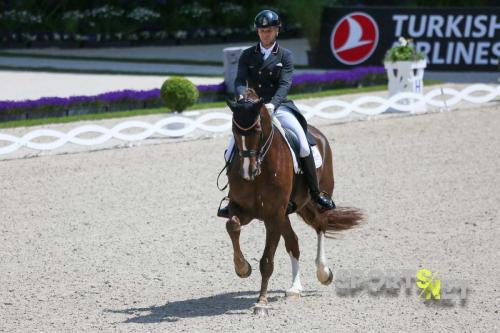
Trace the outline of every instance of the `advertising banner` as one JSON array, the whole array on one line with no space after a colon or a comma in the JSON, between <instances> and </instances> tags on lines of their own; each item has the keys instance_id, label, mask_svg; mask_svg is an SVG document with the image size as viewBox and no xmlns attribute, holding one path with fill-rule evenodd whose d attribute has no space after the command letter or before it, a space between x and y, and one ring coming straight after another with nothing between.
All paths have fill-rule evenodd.
<instances>
[{"instance_id":1,"label":"advertising banner","mask_svg":"<svg viewBox=\"0 0 500 333\"><path fill-rule=\"evenodd\" d=\"M428 70L463 71L497 71L500 54L500 8L386 8L362 7L357 8L331 7L325 9L323 13L320 41L315 66L327 68L350 68L354 66L381 65L386 52L401 37L412 39L417 49L425 53L428 61Z\"/></svg>"}]
</instances>

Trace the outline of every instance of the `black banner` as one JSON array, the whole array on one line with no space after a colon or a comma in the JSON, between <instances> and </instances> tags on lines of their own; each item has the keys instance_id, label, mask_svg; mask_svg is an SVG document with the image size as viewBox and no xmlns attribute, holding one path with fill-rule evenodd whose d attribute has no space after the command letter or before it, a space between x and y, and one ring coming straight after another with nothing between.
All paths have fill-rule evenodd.
<instances>
[{"instance_id":1,"label":"black banner","mask_svg":"<svg viewBox=\"0 0 500 333\"><path fill-rule=\"evenodd\" d=\"M362 7L357 8L332 7L324 9L323 14L319 49L317 51L316 66L327 68L351 68L355 66L381 65L386 52L401 37L412 39L417 49L425 53L427 57L427 68L433 70L488 71L498 71L498 60L500 56L500 8L428 8L424 9L414 8L384 8Z\"/></svg>"}]
</instances>

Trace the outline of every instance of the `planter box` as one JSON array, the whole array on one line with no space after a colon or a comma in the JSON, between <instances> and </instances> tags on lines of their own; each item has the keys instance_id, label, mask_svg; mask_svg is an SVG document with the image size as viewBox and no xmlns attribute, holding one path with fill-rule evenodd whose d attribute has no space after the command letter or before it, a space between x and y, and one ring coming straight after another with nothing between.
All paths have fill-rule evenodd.
<instances>
[{"instance_id":1,"label":"planter box","mask_svg":"<svg viewBox=\"0 0 500 333\"><path fill-rule=\"evenodd\" d=\"M420 61L409 61L385 62L384 66L387 72L388 80L389 97L393 96L401 92L411 92L423 95L423 82L424 70L427 63L425 59ZM425 103L420 103L417 107L419 111L425 111L426 107ZM404 99L398 102L404 104L409 104L416 101L409 99Z\"/></svg>"}]
</instances>

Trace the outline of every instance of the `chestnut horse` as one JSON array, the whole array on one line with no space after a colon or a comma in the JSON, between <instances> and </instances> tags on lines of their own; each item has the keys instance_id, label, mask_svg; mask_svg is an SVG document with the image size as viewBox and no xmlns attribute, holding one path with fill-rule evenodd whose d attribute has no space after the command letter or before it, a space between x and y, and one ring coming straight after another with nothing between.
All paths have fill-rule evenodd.
<instances>
[{"instance_id":1,"label":"chestnut horse","mask_svg":"<svg viewBox=\"0 0 500 333\"><path fill-rule=\"evenodd\" d=\"M359 224L362 218L361 212L354 208L338 208L324 212L310 199L308 189L303 175L294 175L293 159L286 141L273 125L271 115L252 89L248 89L242 102L226 102L233 113L233 125L232 129L236 144L237 152L233 158L228 171L229 189L229 217L226 227L233 245L235 270L237 275L242 278L250 276L252 269L241 251L239 241L241 227L256 219L263 221L266 229L265 247L260 263L260 270L262 277L260 293L254 312L260 314L267 314L267 291L269 279L273 272L275 251L282 236L285 242L286 251L290 255L292 267L292 287L286 291L287 296L299 296L302 289L299 272L299 260L300 254L297 236L292 228L287 212L288 204L293 194L297 214L317 232L317 241L316 274L319 281L326 286L333 281L332 270L326 266L324 251L325 234L352 228ZM327 139L318 129L309 125L308 129L314 137L323 160L322 166L316 170L320 189L331 196L334 188L334 181L331 150Z\"/></svg>"}]
</instances>

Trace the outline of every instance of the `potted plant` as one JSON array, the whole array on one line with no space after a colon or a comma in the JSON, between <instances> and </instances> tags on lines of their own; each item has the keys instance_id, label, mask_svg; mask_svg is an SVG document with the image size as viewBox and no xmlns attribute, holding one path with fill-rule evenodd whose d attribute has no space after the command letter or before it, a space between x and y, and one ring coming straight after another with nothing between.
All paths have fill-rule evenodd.
<instances>
[{"instance_id":1,"label":"potted plant","mask_svg":"<svg viewBox=\"0 0 500 333\"><path fill-rule=\"evenodd\" d=\"M399 41L399 45L395 45L390 49L387 52L384 59L384 66L387 72L388 78L389 97L401 92L411 92L421 94L423 93L423 82L424 70L427 64L426 58L424 53L417 51L411 40L400 36ZM400 102L404 104L410 104L410 101L407 99Z\"/></svg>"},{"instance_id":2,"label":"potted plant","mask_svg":"<svg viewBox=\"0 0 500 333\"><path fill-rule=\"evenodd\" d=\"M199 99L199 92L196 86L190 81L183 77L173 76L163 82L160 91L160 95L168 109L177 114L181 113L187 108L193 105ZM175 123L175 122L166 126L168 129L177 130L185 127L185 123Z\"/></svg>"}]
</instances>

